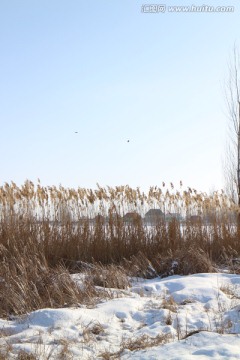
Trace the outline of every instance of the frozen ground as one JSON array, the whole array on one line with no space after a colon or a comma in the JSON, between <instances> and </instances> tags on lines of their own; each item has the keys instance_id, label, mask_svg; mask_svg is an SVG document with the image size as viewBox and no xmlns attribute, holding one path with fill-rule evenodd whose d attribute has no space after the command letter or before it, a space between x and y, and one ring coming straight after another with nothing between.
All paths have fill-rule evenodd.
<instances>
[{"instance_id":1,"label":"frozen ground","mask_svg":"<svg viewBox=\"0 0 240 360\"><path fill-rule=\"evenodd\" d=\"M121 359L125 360L148 359L181 359L185 360L220 359L240 359L240 275L214 273L183 276L173 276L162 279L157 278L150 280L132 279L132 287L127 290L119 290L111 289L113 298L100 303L93 308L82 308L44 309L33 312L21 318L10 321L0 319L0 349L11 358L16 358L20 350L35 354L37 359ZM74 279L80 283L82 278L74 274Z\"/></svg>"}]
</instances>

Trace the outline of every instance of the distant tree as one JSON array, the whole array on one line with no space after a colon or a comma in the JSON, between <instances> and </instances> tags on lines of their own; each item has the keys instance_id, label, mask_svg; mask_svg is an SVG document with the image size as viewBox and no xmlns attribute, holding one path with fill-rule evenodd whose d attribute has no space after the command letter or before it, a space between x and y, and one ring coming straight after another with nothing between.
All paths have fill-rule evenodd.
<instances>
[{"instance_id":1,"label":"distant tree","mask_svg":"<svg viewBox=\"0 0 240 360\"><path fill-rule=\"evenodd\" d=\"M227 106L227 113L229 121L228 123L229 127L229 139L226 151L225 164L224 168L225 172L226 189L228 194L234 202L240 208L240 57L236 47L234 45L232 57L229 65L228 74L228 78L225 87L225 94ZM240 213L238 210L238 224L240 227Z\"/></svg>"}]
</instances>

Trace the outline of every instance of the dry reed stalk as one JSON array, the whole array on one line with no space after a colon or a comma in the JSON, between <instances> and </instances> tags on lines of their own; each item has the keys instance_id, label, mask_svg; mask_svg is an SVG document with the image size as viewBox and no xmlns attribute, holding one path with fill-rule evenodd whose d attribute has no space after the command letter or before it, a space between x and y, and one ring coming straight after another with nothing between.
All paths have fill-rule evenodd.
<instances>
[{"instance_id":1,"label":"dry reed stalk","mask_svg":"<svg viewBox=\"0 0 240 360\"><path fill-rule=\"evenodd\" d=\"M17 186L14 182L0 186L0 255L1 267L6 273L5 278L2 270L0 274L10 286L3 288L17 303L1 303L2 313L12 312L21 313L30 308L37 308L51 302L62 303L59 289L56 293L56 299L50 301L53 295L49 296L47 300L42 298L40 282L51 282L52 276L57 276L55 271L59 272L63 263L69 271L75 272L81 262L102 264L102 272L117 272L119 268L113 270L110 266L123 264L130 273L145 277L172 272L172 261L178 261L179 267L174 269L175 273L189 273L214 270L213 262L221 263L240 256L240 237L237 231L236 222L237 208L223 192L214 192L211 196L191 188L184 189L182 183L178 191L171 182L169 189L164 183L162 188L156 186L150 188L148 193L141 192L139 188L133 189L128 186L108 187L104 188L98 185L96 190L79 188L71 189L53 186L43 187L40 182L36 185L27 180L22 186ZM164 214L153 226L149 226L144 219L145 214L150 208L161 210ZM32 304L28 304L27 299L19 297L24 288L34 295ZM126 221L124 216L128 213L139 214L131 221ZM181 215L184 220L178 218L166 219L169 212ZM70 293L64 297L73 297L73 303L75 294Z\"/></svg>"}]
</instances>

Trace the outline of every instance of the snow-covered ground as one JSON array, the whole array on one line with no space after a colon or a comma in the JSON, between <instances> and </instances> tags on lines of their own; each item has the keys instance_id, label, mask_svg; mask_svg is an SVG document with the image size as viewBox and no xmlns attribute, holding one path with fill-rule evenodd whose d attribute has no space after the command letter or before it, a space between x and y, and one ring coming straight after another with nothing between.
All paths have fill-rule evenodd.
<instances>
[{"instance_id":1,"label":"snow-covered ground","mask_svg":"<svg viewBox=\"0 0 240 360\"><path fill-rule=\"evenodd\" d=\"M104 301L92 308L83 307L56 309L44 309L33 312L23 317L9 321L0 319L0 349L13 359L20 350L34 353L37 359L119 359L169 359L199 359L240 359L240 275L221 273L182 276L173 276L162 279L158 278L149 280L139 279L131 279L132 287L127 290L121 290L111 289L112 298ZM81 276L73 275L75 281L81 282Z\"/></svg>"}]
</instances>

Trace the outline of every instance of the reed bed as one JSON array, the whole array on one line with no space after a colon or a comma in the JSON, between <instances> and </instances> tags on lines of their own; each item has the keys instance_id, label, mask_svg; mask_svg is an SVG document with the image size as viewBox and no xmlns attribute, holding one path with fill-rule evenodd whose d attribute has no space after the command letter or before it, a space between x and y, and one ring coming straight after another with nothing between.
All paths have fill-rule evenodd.
<instances>
[{"instance_id":1,"label":"reed bed","mask_svg":"<svg viewBox=\"0 0 240 360\"><path fill-rule=\"evenodd\" d=\"M138 188L134 190L128 186L106 187L97 186L96 190L79 188L75 189L52 186L42 186L40 181L36 184L28 180L20 187L13 182L7 183L0 187L0 255L1 265L0 276L1 282L0 315L11 313L18 314L44 306L61 306L65 303L83 302L83 293L78 291L70 281L70 272L84 271L85 264L93 264L95 277L96 279L96 266L104 273L112 274L114 264L117 272L123 274L123 283L127 283L125 271L130 275L150 277L158 274L205 272L214 270L216 264L231 263L240 254L240 232L237 223L237 207L222 190L209 195L190 188L184 189L181 182L177 190L171 182L169 188L163 183L161 187L151 187L147 193L143 192ZM146 217L150 209L157 209L159 215L152 218ZM49 285L54 278L57 290L53 296L54 288ZM87 293L98 297L92 286ZM28 294L34 294L30 302ZM64 282L61 276L56 275L60 273L64 275ZM50 287L47 293L42 290ZM28 296L22 296L27 292Z\"/></svg>"}]
</instances>

